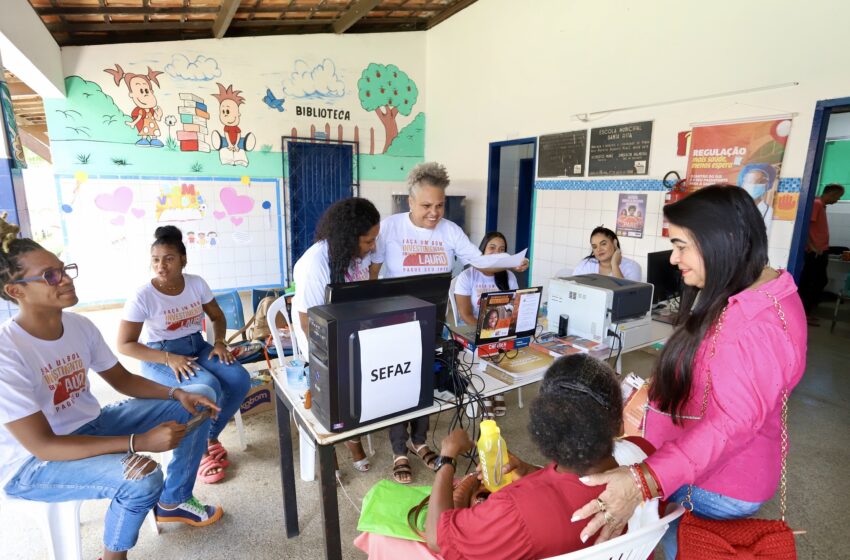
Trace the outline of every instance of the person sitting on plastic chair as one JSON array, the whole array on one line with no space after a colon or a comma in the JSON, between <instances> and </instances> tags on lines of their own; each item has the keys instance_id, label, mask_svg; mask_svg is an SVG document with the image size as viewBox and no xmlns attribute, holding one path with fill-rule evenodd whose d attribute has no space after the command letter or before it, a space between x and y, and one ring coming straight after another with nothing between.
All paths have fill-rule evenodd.
<instances>
[{"instance_id":1,"label":"person sitting on plastic chair","mask_svg":"<svg viewBox=\"0 0 850 560\"><path fill-rule=\"evenodd\" d=\"M187 253L180 229L171 225L159 227L155 230L150 259L154 277L135 290L125 303L117 339L118 350L123 354L141 361L141 375L163 385L180 387L205 385L213 389L222 412L212 424L208 434L208 447L199 468L198 477L202 482L212 484L222 480L229 465L228 452L218 439L228 422L237 414L250 388L250 375L228 349L225 339L227 322L207 283L202 277L184 272L187 262ZM205 313L213 323L214 342L210 345L200 334Z\"/></svg>"},{"instance_id":2,"label":"person sitting on plastic chair","mask_svg":"<svg viewBox=\"0 0 850 560\"><path fill-rule=\"evenodd\" d=\"M488 560L545 558L585 548L593 544L593 539L581 541L580 534L586 523L571 521L572 513L600 494L603 488L586 486L578 480L585 475L604 471L617 465L631 465L642 460L654 450L643 438L617 439L622 430L622 396L619 382L608 365L584 353L558 359L546 372L539 394L530 407L529 433L542 454L551 460L546 467L532 466L509 453L509 464L503 467L503 475L513 477L513 482L493 493L479 504L468 508L478 480L474 473L454 484L456 458L472 449L473 443L463 429L454 430L442 442L437 472L431 492L425 524L426 547L423 543L363 533L354 543L373 558L433 558L436 552L444 559ZM653 499L636 512L629 525L658 520L658 501Z\"/></svg>"},{"instance_id":3,"label":"person sitting on plastic chair","mask_svg":"<svg viewBox=\"0 0 850 560\"><path fill-rule=\"evenodd\" d=\"M200 406L217 412L212 389L202 387L194 393L167 387L128 372L117 360L92 322L81 315L62 311L78 302L73 283L78 265L65 263L30 239L16 239L17 227L0 218L0 297L18 304L19 313L0 325L0 448L0 487L8 497L41 502L57 502L111 498L105 517L103 560L123 559L135 544L141 526L152 507L159 522L182 522L196 527L215 523L223 514L221 507L201 504L192 493L210 422L205 416L197 416L194 431L186 428ZM115 390L133 398L102 409L90 389L88 370L97 371ZM156 462L139 452L161 452L174 449L166 480Z\"/></svg>"}]
</instances>

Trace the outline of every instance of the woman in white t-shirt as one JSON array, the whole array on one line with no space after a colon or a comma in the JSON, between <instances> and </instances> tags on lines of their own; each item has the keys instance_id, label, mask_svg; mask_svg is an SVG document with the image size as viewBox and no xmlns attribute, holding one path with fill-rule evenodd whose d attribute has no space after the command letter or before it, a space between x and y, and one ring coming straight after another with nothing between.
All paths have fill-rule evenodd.
<instances>
[{"instance_id":1,"label":"woman in white t-shirt","mask_svg":"<svg viewBox=\"0 0 850 560\"><path fill-rule=\"evenodd\" d=\"M482 270L469 266L455 279L454 292L450 296L454 298L459 318L463 323L471 325L478 323L479 303L482 293L518 289L517 277L509 270L492 271ZM506 252L507 242L503 234L499 232L488 232L484 237L479 247L480 251L486 255ZM495 395L492 401L488 398L484 398L484 406L485 414L491 413L496 416L504 416L507 410L504 395Z\"/></svg>"},{"instance_id":2,"label":"woman in white t-shirt","mask_svg":"<svg viewBox=\"0 0 850 560\"><path fill-rule=\"evenodd\" d=\"M479 311L479 301L482 294L487 292L513 290L518 288L516 277L512 271L502 270L497 272L483 271L470 266L459 275L455 283L453 296L455 300L459 318L466 324L472 325L477 323ZM506 252L507 242L503 234L499 232L488 232L483 238L479 248L484 255L502 253Z\"/></svg>"},{"instance_id":3,"label":"woman in white t-shirt","mask_svg":"<svg viewBox=\"0 0 850 560\"><path fill-rule=\"evenodd\" d=\"M64 311L78 303L74 283L78 271L76 264L67 264L30 239L16 238L17 228L0 217L0 297L19 306L17 314L0 325L0 494L36 502L110 499L103 530L103 560L124 559L137 540L140 527L153 507L157 522L180 522L195 526L213 525L222 515L222 508L202 504L192 494L197 469L205 446L210 420L200 415L197 429L189 432L186 425L201 406L216 411L213 391L206 386L196 393L169 388L128 372L118 361L93 323L82 315ZM90 377L94 371L117 392L132 398L102 408L91 390ZM154 460L140 453L158 453L173 450L166 479Z\"/></svg>"},{"instance_id":4,"label":"woman in white t-shirt","mask_svg":"<svg viewBox=\"0 0 850 560\"><path fill-rule=\"evenodd\" d=\"M296 288L292 301L293 328L300 353L305 357L309 356L308 325L308 309L325 304L325 289L327 284L369 280L370 255L374 251L380 228L380 214L373 204L367 199L353 197L335 202L323 213L316 227L315 243L307 249L294 265L293 276ZM352 456L353 467L362 472L367 471L371 465L359 438L345 442Z\"/></svg>"},{"instance_id":5,"label":"woman in white t-shirt","mask_svg":"<svg viewBox=\"0 0 850 560\"><path fill-rule=\"evenodd\" d=\"M155 240L151 247L151 265L155 275L150 281L139 287L125 303L117 340L119 352L142 361L142 375L163 385L185 387L195 384L207 385L215 391L221 412L210 427L208 449L199 467L198 478L207 484L223 480L228 465L227 452L218 440L219 435L239 409L250 388L250 376L243 366L236 361L225 344L226 320L208 285L201 277L183 272L187 262L186 248L182 240L182 233L176 226L161 226L155 232ZM205 313L213 324L214 342L212 346L200 335Z\"/></svg>"},{"instance_id":6,"label":"woman in white t-shirt","mask_svg":"<svg viewBox=\"0 0 850 560\"><path fill-rule=\"evenodd\" d=\"M409 213L400 213L385 218L381 223L380 233L370 269L372 278L377 278L380 272L388 278L447 272L452 270L456 258L467 264L482 253L469 239L460 227L448 220L443 219L445 211L445 191L450 181L445 167L435 162L427 162L415 166L408 175ZM412 481L412 473L407 456L408 450L415 452L428 468L433 468L437 456L426 444L429 421L427 416L392 426L389 431L394 456L393 477L396 482L407 484ZM529 267L527 261L516 270L520 273Z\"/></svg>"},{"instance_id":7,"label":"woman in white t-shirt","mask_svg":"<svg viewBox=\"0 0 850 560\"><path fill-rule=\"evenodd\" d=\"M636 261L622 256L619 241L615 232L600 225L592 231L590 239L592 251L590 255L581 261L579 265L573 271L572 275L593 274L598 274L637 281L641 280L641 267Z\"/></svg>"}]
</instances>

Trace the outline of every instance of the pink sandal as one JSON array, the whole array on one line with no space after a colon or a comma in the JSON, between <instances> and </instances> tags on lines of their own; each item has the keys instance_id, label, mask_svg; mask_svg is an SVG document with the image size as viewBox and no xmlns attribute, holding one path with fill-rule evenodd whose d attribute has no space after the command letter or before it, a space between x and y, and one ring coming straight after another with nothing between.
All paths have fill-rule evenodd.
<instances>
[{"instance_id":1,"label":"pink sandal","mask_svg":"<svg viewBox=\"0 0 850 560\"><path fill-rule=\"evenodd\" d=\"M207 484L213 484L221 481L225 476L224 468L220 462L214 459L211 455L208 455L203 457L199 466L197 478ZM210 472L216 468L222 469L217 472Z\"/></svg>"},{"instance_id":2,"label":"pink sandal","mask_svg":"<svg viewBox=\"0 0 850 560\"><path fill-rule=\"evenodd\" d=\"M219 462L222 468L227 468L230 464L227 459L228 453L226 449L219 443L212 444L208 444L208 455L218 462Z\"/></svg>"}]
</instances>

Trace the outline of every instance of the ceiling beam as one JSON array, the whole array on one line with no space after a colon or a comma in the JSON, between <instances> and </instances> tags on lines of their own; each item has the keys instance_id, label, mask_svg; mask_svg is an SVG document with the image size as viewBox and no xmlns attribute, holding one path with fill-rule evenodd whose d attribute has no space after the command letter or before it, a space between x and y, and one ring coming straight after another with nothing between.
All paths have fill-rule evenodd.
<instances>
[{"instance_id":1,"label":"ceiling beam","mask_svg":"<svg viewBox=\"0 0 850 560\"><path fill-rule=\"evenodd\" d=\"M333 20L313 20L301 19L279 20L253 19L255 20L239 20L235 21L231 24L231 28L262 28L285 27L296 27L300 26L319 27L326 27L330 25Z\"/></svg>"},{"instance_id":2,"label":"ceiling beam","mask_svg":"<svg viewBox=\"0 0 850 560\"><path fill-rule=\"evenodd\" d=\"M333 24L333 31L338 34L342 34L357 22L366 16L373 8L379 4L381 0L356 0L354 4L337 19Z\"/></svg>"},{"instance_id":3,"label":"ceiling beam","mask_svg":"<svg viewBox=\"0 0 850 560\"><path fill-rule=\"evenodd\" d=\"M426 29L430 29L469 6L473 4L477 0L460 0L428 20L426 25Z\"/></svg>"},{"instance_id":4,"label":"ceiling beam","mask_svg":"<svg viewBox=\"0 0 850 560\"><path fill-rule=\"evenodd\" d=\"M50 163L51 161L51 155L46 126L21 126L18 129L22 144L36 154Z\"/></svg>"},{"instance_id":5,"label":"ceiling beam","mask_svg":"<svg viewBox=\"0 0 850 560\"><path fill-rule=\"evenodd\" d=\"M7 82L8 89L12 98L38 96L38 94L23 82Z\"/></svg>"},{"instance_id":6,"label":"ceiling beam","mask_svg":"<svg viewBox=\"0 0 850 560\"><path fill-rule=\"evenodd\" d=\"M213 35L216 39L222 38L226 33L241 2L241 0L223 0L217 17L212 27Z\"/></svg>"},{"instance_id":7,"label":"ceiling beam","mask_svg":"<svg viewBox=\"0 0 850 560\"><path fill-rule=\"evenodd\" d=\"M215 14L219 12L219 8L214 6L210 7L133 7L99 6L97 7L51 7L35 8L36 13L40 16L97 15L154 15Z\"/></svg>"},{"instance_id":8,"label":"ceiling beam","mask_svg":"<svg viewBox=\"0 0 850 560\"><path fill-rule=\"evenodd\" d=\"M90 32L96 32L107 33L111 32L173 30L197 30L201 29L210 30L210 22L206 21L189 21L182 23L178 21L169 22L108 23L69 23L65 24L61 23L54 23L46 24L46 27L52 32L65 32L69 33Z\"/></svg>"}]
</instances>

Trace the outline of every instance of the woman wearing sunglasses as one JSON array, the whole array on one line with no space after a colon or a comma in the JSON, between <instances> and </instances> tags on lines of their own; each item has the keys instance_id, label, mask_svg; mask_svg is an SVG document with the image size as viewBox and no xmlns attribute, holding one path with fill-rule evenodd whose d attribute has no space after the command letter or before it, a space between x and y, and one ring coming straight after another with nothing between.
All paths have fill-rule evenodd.
<instances>
[{"instance_id":1,"label":"woman wearing sunglasses","mask_svg":"<svg viewBox=\"0 0 850 560\"><path fill-rule=\"evenodd\" d=\"M0 218L0 297L18 305L18 314L0 325L0 489L9 496L32 501L49 502L95 499L112 499L105 517L103 560L126 559L127 551L135 545L141 525L152 507L159 522L183 522L197 527L212 524L222 516L222 508L202 505L192 494L196 471L205 447L204 434L210 420L203 420L199 429L188 433L186 425L199 406L217 410L212 389L201 388L198 394L166 387L130 373L119 363L90 319L63 310L78 303L73 280L77 275L77 265L65 263L30 239L16 239L17 227L5 222L5 215ZM134 398L102 408L90 390L89 369L97 373L118 392ZM137 453L173 450L166 480L154 460Z\"/></svg>"},{"instance_id":2,"label":"woman wearing sunglasses","mask_svg":"<svg viewBox=\"0 0 850 560\"><path fill-rule=\"evenodd\" d=\"M208 285L201 277L183 272L187 264L186 248L182 240L182 232L174 226L162 226L155 231L155 240L151 247L151 265L155 276L139 288L126 302L118 336L118 350L123 354L142 361L142 375L164 385L185 387L192 384L202 384L214 389L221 412L210 427L208 449L200 465L198 476L205 483L217 483L225 477L224 469L229 466L227 452L218 440L220 434L239 409L250 387L250 375L234 358L225 344L226 320ZM200 334L205 313L213 323L214 345L206 342Z\"/></svg>"}]
</instances>

